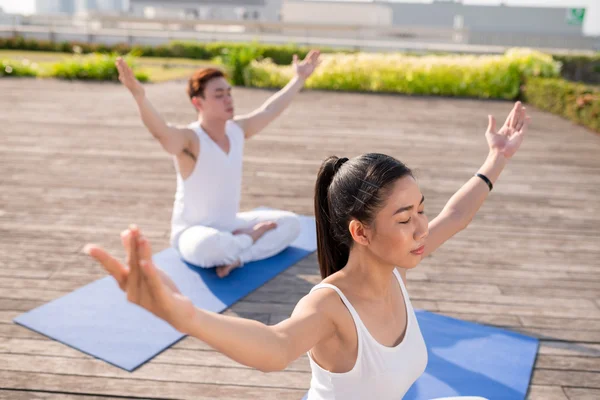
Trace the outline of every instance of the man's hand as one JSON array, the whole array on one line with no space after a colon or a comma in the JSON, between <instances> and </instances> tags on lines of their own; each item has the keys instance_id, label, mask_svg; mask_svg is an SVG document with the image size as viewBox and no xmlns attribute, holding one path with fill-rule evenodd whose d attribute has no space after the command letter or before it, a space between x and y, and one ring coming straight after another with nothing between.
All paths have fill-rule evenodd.
<instances>
[{"instance_id":1,"label":"man's hand","mask_svg":"<svg viewBox=\"0 0 600 400\"><path fill-rule=\"evenodd\" d=\"M300 63L296 54L294 54L293 59L293 65L297 76L305 80L312 74L321 61L319 59L320 51L316 50L311 50L303 60Z\"/></svg>"},{"instance_id":2,"label":"man's hand","mask_svg":"<svg viewBox=\"0 0 600 400\"><path fill-rule=\"evenodd\" d=\"M119 74L119 81L131 92L134 97L142 97L145 95L145 91L142 85L136 78L132 70L126 62L121 57L117 57L116 66L118 70Z\"/></svg>"}]
</instances>

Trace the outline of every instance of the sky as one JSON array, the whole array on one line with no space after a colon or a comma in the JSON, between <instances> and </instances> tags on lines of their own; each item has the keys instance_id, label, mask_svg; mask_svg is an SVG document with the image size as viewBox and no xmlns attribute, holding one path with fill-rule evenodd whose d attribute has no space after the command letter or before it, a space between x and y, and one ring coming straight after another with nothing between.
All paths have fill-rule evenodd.
<instances>
[{"instance_id":1,"label":"sky","mask_svg":"<svg viewBox=\"0 0 600 400\"><path fill-rule=\"evenodd\" d=\"M564 7L587 7L587 14L583 29L586 34L596 35L600 35L600 0L503 0L506 5L551 6ZM0 7L7 12L12 12L29 14L35 12L35 0L0 0ZM502 0L463 0L463 4L498 5ZM431 0L399 0L407 2L431 2Z\"/></svg>"}]
</instances>

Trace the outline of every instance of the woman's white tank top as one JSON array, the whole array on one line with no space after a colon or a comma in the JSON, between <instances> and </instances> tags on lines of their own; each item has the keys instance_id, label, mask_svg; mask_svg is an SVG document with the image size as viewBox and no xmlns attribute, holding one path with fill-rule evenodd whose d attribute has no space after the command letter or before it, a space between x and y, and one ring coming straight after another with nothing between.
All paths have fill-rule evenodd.
<instances>
[{"instance_id":1,"label":"woman's white tank top","mask_svg":"<svg viewBox=\"0 0 600 400\"><path fill-rule=\"evenodd\" d=\"M366 399L389 400L401 400L411 386L424 373L428 359L427 350L410 300L402 279L398 271L394 269L394 274L398 281L402 291L406 309L407 323L404 339L395 347L388 347L381 344L373 338L352 305L341 291L331 284L321 283L312 288L311 292L321 288L329 288L336 291L350 312L354 321L358 337L358 349L356 362L352 370L344 373L333 373L325 370L314 361L308 353L312 372L311 386L308 395L308 400L362 400Z\"/></svg>"}]
</instances>

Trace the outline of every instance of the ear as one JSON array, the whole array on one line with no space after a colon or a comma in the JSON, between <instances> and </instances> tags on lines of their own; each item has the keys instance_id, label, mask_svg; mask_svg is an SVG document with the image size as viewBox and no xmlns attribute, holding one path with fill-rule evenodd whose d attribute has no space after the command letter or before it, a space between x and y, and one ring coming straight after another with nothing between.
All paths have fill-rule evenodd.
<instances>
[{"instance_id":1,"label":"ear","mask_svg":"<svg viewBox=\"0 0 600 400\"><path fill-rule=\"evenodd\" d=\"M201 112L202 110L202 103L201 99L197 96L191 98L191 101L194 106L198 112Z\"/></svg>"},{"instance_id":2,"label":"ear","mask_svg":"<svg viewBox=\"0 0 600 400\"><path fill-rule=\"evenodd\" d=\"M363 225L359 220L353 219L349 225L349 230L352 237L355 242L364 246L369 245L370 241L368 235L368 228Z\"/></svg>"}]
</instances>

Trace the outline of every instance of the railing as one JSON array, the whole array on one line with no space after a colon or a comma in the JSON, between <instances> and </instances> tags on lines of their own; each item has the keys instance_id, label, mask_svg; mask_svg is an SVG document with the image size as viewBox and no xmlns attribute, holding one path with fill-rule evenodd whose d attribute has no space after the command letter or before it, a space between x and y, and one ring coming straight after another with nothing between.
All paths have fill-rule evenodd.
<instances>
[{"instance_id":1,"label":"railing","mask_svg":"<svg viewBox=\"0 0 600 400\"><path fill-rule=\"evenodd\" d=\"M432 51L478 53L503 53L507 48L518 46L520 42L533 47L543 48L547 51L571 52L575 49L600 49L600 39L581 37L549 37L527 34L491 34L473 37L467 29L445 29L422 26L411 27L291 23L255 21L215 21L180 19L148 19L125 16L93 15L82 17L35 16L23 17L20 24L0 25L0 36L19 36L56 41L80 40L90 42L144 44L160 44L173 40L222 41L245 42L254 40L266 43L314 45L369 51ZM557 42L565 47L555 48Z\"/></svg>"}]
</instances>

